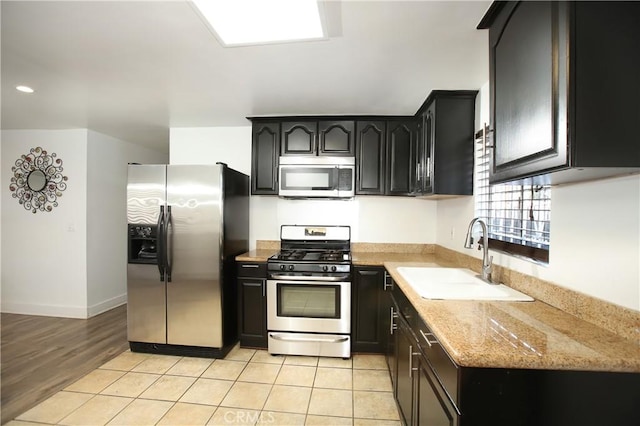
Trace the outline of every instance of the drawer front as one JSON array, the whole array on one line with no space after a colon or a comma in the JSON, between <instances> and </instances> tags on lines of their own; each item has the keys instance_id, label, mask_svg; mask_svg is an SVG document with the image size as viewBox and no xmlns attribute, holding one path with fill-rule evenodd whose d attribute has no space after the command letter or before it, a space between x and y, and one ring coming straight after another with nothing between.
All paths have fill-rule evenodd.
<instances>
[{"instance_id":1,"label":"drawer front","mask_svg":"<svg viewBox=\"0 0 640 426\"><path fill-rule=\"evenodd\" d=\"M402 315L409 325L409 326L413 328L417 314L416 310L411 303L407 298L399 287L394 283L392 286L392 294L395 301L399 309L399 313Z\"/></svg>"},{"instance_id":2,"label":"drawer front","mask_svg":"<svg viewBox=\"0 0 640 426\"><path fill-rule=\"evenodd\" d=\"M399 307L399 312L408 324L417 341L422 352L428 361L434 371L439 382L445 389L453 403L457 406L458 402L458 367L444 350L435 336L419 315L414 307L398 286L394 284L392 292L393 298Z\"/></svg>"},{"instance_id":3,"label":"drawer front","mask_svg":"<svg viewBox=\"0 0 640 426\"><path fill-rule=\"evenodd\" d=\"M450 398L457 406L458 402L458 367L449 356L433 333L422 320L419 320L414 329L421 350L430 364L438 380L449 395Z\"/></svg>"},{"instance_id":4,"label":"drawer front","mask_svg":"<svg viewBox=\"0 0 640 426\"><path fill-rule=\"evenodd\" d=\"M261 278L266 279L267 273L267 268L266 263L262 262L237 262L237 277L248 277Z\"/></svg>"}]
</instances>

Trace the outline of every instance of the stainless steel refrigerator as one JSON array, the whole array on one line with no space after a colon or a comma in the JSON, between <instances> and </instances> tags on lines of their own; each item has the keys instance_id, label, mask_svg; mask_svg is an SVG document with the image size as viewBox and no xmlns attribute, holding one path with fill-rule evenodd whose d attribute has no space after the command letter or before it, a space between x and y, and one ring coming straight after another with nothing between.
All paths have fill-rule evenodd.
<instances>
[{"instance_id":1,"label":"stainless steel refrigerator","mask_svg":"<svg viewBox=\"0 0 640 426\"><path fill-rule=\"evenodd\" d=\"M237 299L235 265L235 256L248 250L249 226L249 177L218 162L214 165L129 165L127 193L128 249L127 279L128 303L127 309L128 337L132 351L198 356L223 357L237 340Z\"/></svg>"}]
</instances>

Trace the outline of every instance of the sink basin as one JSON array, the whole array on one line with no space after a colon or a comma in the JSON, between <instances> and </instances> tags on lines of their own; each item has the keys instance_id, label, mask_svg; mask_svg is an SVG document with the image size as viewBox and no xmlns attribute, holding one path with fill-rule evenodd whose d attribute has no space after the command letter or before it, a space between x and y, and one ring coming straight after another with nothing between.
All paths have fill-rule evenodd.
<instances>
[{"instance_id":1,"label":"sink basin","mask_svg":"<svg viewBox=\"0 0 640 426\"><path fill-rule=\"evenodd\" d=\"M488 284L478 277L476 273L468 269L461 268L419 267L399 267L398 272L422 298L431 299L462 300L518 301L533 301L534 299L527 295L501 284L495 285Z\"/></svg>"}]
</instances>

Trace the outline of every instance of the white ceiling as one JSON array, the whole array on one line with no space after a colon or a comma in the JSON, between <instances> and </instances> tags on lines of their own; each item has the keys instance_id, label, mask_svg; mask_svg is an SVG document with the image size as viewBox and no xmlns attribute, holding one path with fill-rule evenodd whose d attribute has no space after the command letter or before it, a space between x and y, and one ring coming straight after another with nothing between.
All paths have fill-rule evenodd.
<instances>
[{"instance_id":1,"label":"white ceiling","mask_svg":"<svg viewBox=\"0 0 640 426\"><path fill-rule=\"evenodd\" d=\"M88 128L122 139L168 151L169 127L228 126L248 125L246 116L316 114L414 114L432 89L479 89L488 79L488 32L475 29L491 1L329 1L325 6L329 39L322 41L246 47L223 48L187 1L3 1L1 5L2 129L45 129ZM37 92L29 95L15 91L17 84L31 85Z\"/></svg>"}]
</instances>

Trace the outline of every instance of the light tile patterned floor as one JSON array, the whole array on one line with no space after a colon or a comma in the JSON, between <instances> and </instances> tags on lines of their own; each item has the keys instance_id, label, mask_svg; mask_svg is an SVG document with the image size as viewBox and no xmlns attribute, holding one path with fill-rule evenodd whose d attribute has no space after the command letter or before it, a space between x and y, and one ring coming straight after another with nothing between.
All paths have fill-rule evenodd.
<instances>
[{"instance_id":1,"label":"light tile patterned floor","mask_svg":"<svg viewBox=\"0 0 640 426\"><path fill-rule=\"evenodd\" d=\"M350 359L291 356L272 356L265 352L235 347L226 358L219 360L134 353L127 351L95 370L60 392L7 424L11 426L43 424L82 425L349 425L400 426L400 421L391 390L391 384L384 357L380 355L355 355Z\"/></svg>"}]
</instances>

